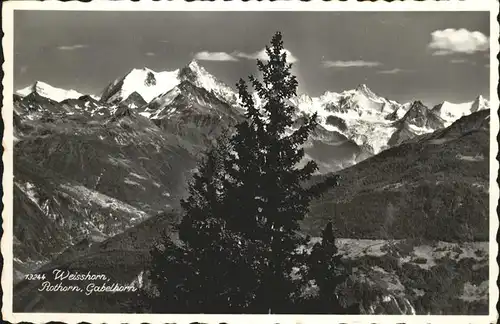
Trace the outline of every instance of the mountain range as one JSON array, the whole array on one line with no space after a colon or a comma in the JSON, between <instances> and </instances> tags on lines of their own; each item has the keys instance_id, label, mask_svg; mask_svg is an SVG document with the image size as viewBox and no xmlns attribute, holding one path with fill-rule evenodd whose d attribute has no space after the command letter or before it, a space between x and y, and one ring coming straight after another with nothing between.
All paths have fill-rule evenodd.
<instances>
[{"instance_id":1,"label":"mountain range","mask_svg":"<svg viewBox=\"0 0 500 324\"><path fill-rule=\"evenodd\" d=\"M134 280L148 259L146 251L164 230L173 231L172 226L179 218L179 199L185 196L188 181L200 157L222 132L244 119L244 111L234 90L209 73L195 60L174 71L155 72L147 68L135 69L111 82L99 96L81 94L77 91L60 89L39 81L14 93L14 270L20 298L26 298L27 283L22 281L23 274L57 265L81 269L107 266L96 264L107 258L127 267L135 270L124 276L124 281ZM304 234L316 236L328 221L333 221L339 237L354 239L418 239L459 243L488 240L489 158L489 102L481 96L467 103L453 104L446 101L430 109L420 101L401 103L379 96L362 83L354 89L341 92L327 92L317 98L302 94L289 100L299 121L304 114L318 113L319 125L305 145L305 160L314 159L320 168L312 181L321 181L326 174L338 173L342 185L328 191L323 197L313 202L310 212L301 224ZM29 301L19 301L21 309L42 309ZM256 104L262 104L254 94Z\"/></svg>"},{"instance_id":2,"label":"mountain range","mask_svg":"<svg viewBox=\"0 0 500 324\"><path fill-rule=\"evenodd\" d=\"M297 116L307 113L318 112L320 126L306 147L306 157L318 160L321 173L338 170L354 164L387 148L396 145L409 138L434 131L450 124L459 118L473 112L489 108L489 102L481 96L468 103L454 104L446 101L431 108L426 107L420 101L401 103L376 95L366 85L362 84L352 90L348 90L338 93L328 91L318 97L313 97L303 94L292 99L290 103L296 107ZM58 89L42 82L35 82L33 85L17 91L16 101L21 110L16 112L22 116L27 112L40 113L45 110L71 115L75 114L93 117L110 117L120 105L127 107L159 124L170 124L171 115L194 115L188 119L203 118L206 127L211 122L217 124L216 119L211 121L204 119L207 116L242 115L243 111L239 103L237 93L231 88L206 71L196 60L184 67L173 71L156 72L147 68L133 69L125 75L111 82L101 93L99 99L95 96L89 95L84 96L73 90ZM257 104L259 100L255 94ZM226 109L220 107L228 105ZM219 107L214 109L213 104Z\"/></svg>"}]
</instances>

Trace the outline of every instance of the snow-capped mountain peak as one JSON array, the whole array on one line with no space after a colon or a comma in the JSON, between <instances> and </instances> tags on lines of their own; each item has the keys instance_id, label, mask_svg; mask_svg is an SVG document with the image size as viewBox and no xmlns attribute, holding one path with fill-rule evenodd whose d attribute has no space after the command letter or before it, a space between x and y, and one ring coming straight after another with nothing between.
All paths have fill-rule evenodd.
<instances>
[{"instance_id":1,"label":"snow-capped mountain peak","mask_svg":"<svg viewBox=\"0 0 500 324\"><path fill-rule=\"evenodd\" d=\"M473 102L472 104L471 111L474 112L481 110L488 109L489 109L490 105L490 102L485 98L481 95L479 95Z\"/></svg>"},{"instance_id":2,"label":"snow-capped mountain peak","mask_svg":"<svg viewBox=\"0 0 500 324\"><path fill-rule=\"evenodd\" d=\"M197 60L193 60L184 67L184 68L179 71L179 80L186 80L192 83L198 87L203 88L210 92L214 93L218 98L227 102L231 104L236 105L238 100L238 96L234 90L226 84L218 79L207 71L204 67L199 64Z\"/></svg>"},{"instance_id":3,"label":"snow-capped mountain peak","mask_svg":"<svg viewBox=\"0 0 500 324\"><path fill-rule=\"evenodd\" d=\"M355 91L366 96L371 99L378 100L380 100L380 97L375 94L366 84L359 84L355 89Z\"/></svg>"},{"instance_id":4,"label":"snow-capped mountain peak","mask_svg":"<svg viewBox=\"0 0 500 324\"><path fill-rule=\"evenodd\" d=\"M156 72L146 67L133 69L123 77L117 79L108 86L102 93L101 100L107 103L118 103L123 101L127 98L135 91L148 103L159 96L164 95L182 82L186 80L201 88L214 93L217 97L230 103L236 103L236 93L228 86L216 78L211 74L194 59L184 67L180 69L169 71Z\"/></svg>"},{"instance_id":5,"label":"snow-capped mountain peak","mask_svg":"<svg viewBox=\"0 0 500 324\"><path fill-rule=\"evenodd\" d=\"M193 71L197 72L201 74L208 74L208 73L199 63L196 59L194 59L190 61L190 62L187 66Z\"/></svg>"},{"instance_id":6,"label":"snow-capped mountain peak","mask_svg":"<svg viewBox=\"0 0 500 324\"><path fill-rule=\"evenodd\" d=\"M464 116L469 115L472 113L480 110L489 109L490 105L489 101L485 99L481 94L475 100L471 102L459 103L454 103L446 101L433 107L432 111L437 115L442 118L445 122L445 126L449 126L456 120Z\"/></svg>"},{"instance_id":7,"label":"snow-capped mountain peak","mask_svg":"<svg viewBox=\"0 0 500 324\"><path fill-rule=\"evenodd\" d=\"M16 93L22 97L24 97L34 92L41 96L55 101L60 102L66 99L76 99L84 95L83 94L71 89L70 90L54 87L47 83L42 81L36 81L31 85L17 91Z\"/></svg>"},{"instance_id":8,"label":"snow-capped mountain peak","mask_svg":"<svg viewBox=\"0 0 500 324\"><path fill-rule=\"evenodd\" d=\"M178 75L180 70L156 72L146 67L142 68L135 68L123 77L115 80L103 91L101 98L102 102L113 103L118 103L128 98L132 93L137 92L147 103L160 94L168 91L177 85L179 82Z\"/></svg>"},{"instance_id":9,"label":"snow-capped mountain peak","mask_svg":"<svg viewBox=\"0 0 500 324\"><path fill-rule=\"evenodd\" d=\"M385 122L385 116L393 112L402 105L396 102L388 100L377 95L364 84L360 84L354 89L342 91L341 93L327 91L318 97L311 97L305 94L303 94L291 100L297 106L298 110L309 114L317 112L319 117L324 120L332 114L340 116L344 119L360 119L373 120Z\"/></svg>"}]
</instances>

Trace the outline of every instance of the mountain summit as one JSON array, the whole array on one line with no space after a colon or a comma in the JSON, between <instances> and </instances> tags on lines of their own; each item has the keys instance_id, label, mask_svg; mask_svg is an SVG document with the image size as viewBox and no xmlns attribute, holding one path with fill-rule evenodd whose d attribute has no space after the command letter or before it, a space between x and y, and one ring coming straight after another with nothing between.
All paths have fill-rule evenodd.
<instances>
[{"instance_id":1,"label":"mountain summit","mask_svg":"<svg viewBox=\"0 0 500 324\"><path fill-rule=\"evenodd\" d=\"M478 111L488 109L490 105L489 101L485 99L481 94L475 100L471 102L459 103L453 103L446 101L433 107L432 110L433 112L444 120L445 120L445 126L448 126L461 117L465 116Z\"/></svg>"},{"instance_id":2,"label":"mountain summit","mask_svg":"<svg viewBox=\"0 0 500 324\"><path fill-rule=\"evenodd\" d=\"M47 83L42 81L37 81L30 85L17 91L16 94L22 97L26 97L31 93L36 93L43 97L59 102L60 102L66 99L75 99L84 95L74 90L67 90L51 86Z\"/></svg>"},{"instance_id":3,"label":"mountain summit","mask_svg":"<svg viewBox=\"0 0 500 324\"><path fill-rule=\"evenodd\" d=\"M227 103L235 105L238 98L236 92L230 87L226 84L219 80L214 76L208 72L205 68L200 65L197 60L193 60L181 70L180 69L179 76L179 80L187 80L199 88L203 88L212 93L220 99L227 102Z\"/></svg>"},{"instance_id":4,"label":"mountain summit","mask_svg":"<svg viewBox=\"0 0 500 324\"><path fill-rule=\"evenodd\" d=\"M180 70L156 72L146 67L139 69L133 69L124 76L115 80L106 87L102 93L101 98L102 103L116 104L128 98L131 94L135 92L143 98L146 102L150 102L152 99L160 94L169 90L179 83L178 74Z\"/></svg>"},{"instance_id":5,"label":"mountain summit","mask_svg":"<svg viewBox=\"0 0 500 324\"><path fill-rule=\"evenodd\" d=\"M348 139L353 141L359 146L371 154L375 154L388 147L388 142L392 134L396 129L391 121L386 118L389 115L400 109L402 117L408 108L407 106L384 98L376 94L364 84L360 84L354 89L350 90L346 90L340 93L327 91L322 95L318 97L310 97L306 95L302 95L291 100L296 106L299 113L318 113L319 123L326 130L340 133ZM337 120L335 124L329 123L333 119Z\"/></svg>"},{"instance_id":6,"label":"mountain summit","mask_svg":"<svg viewBox=\"0 0 500 324\"><path fill-rule=\"evenodd\" d=\"M131 94L135 92L143 98L148 103L160 96L164 95L185 80L186 80L199 87L214 93L218 98L231 103L236 103L237 96L235 92L228 86L209 73L195 60L193 60L182 68L171 71L156 72L146 67L139 69L132 69L129 73L122 77L117 79L108 85L102 93L101 101L110 104L117 104L127 99Z\"/></svg>"}]
</instances>

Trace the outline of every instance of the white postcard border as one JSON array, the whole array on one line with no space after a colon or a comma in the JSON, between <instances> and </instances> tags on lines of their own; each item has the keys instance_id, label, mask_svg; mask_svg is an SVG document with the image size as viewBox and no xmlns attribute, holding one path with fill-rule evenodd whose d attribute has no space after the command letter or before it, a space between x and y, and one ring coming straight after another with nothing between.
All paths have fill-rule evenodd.
<instances>
[{"instance_id":1,"label":"white postcard border","mask_svg":"<svg viewBox=\"0 0 500 324\"><path fill-rule=\"evenodd\" d=\"M490 277L489 298L489 315L471 316L456 316L352 315L215 315L193 314L95 314L73 313L12 313L13 267L12 239L13 227L13 127L13 80L13 10L26 10L139 11L490 11L490 99L492 110L500 106L497 92L498 80L498 61L496 57L499 51L499 26L496 20L499 12L498 2L494 0L423 1L367 2L348 1L344 2L332 1L317 1L305 2L284 0L275 2L241 1L199 1L189 2L176 0L163 2L95 1L88 3L50 1L46 2L24 1L10 1L3 4L2 21L4 35L2 42L4 56L3 103L2 116L4 123L4 133L2 143L4 149L3 156L4 173L2 183L4 190L3 200L4 208L2 212L4 233L1 242L1 249L4 261L2 272L2 282L3 298L2 315L3 319L15 323L22 321L41 323L52 321L62 321L68 323L90 322L95 323L190 323L195 322L212 323L340 323L432 323L451 322L455 324L468 323L496 323L498 318L496 307L499 295L499 291L496 282L499 272L496 258L498 251L496 236L499 224L496 212L499 196L499 190L497 182L499 164L496 158L498 151L497 135L499 131L499 120L498 111L491 114L490 155L490 212L489 273Z\"/></svg>"}]
</instances>

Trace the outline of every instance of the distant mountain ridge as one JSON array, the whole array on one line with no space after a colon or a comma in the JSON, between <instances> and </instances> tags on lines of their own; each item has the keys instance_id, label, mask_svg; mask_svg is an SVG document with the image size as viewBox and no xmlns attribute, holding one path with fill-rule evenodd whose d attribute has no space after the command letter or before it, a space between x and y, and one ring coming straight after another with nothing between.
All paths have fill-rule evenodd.
<instances>
[{"instance_id":1,"label":"distant mountain ridge","mask_svg":"<svg viewBox=\"0 0 500 324\"><path fill-rule=\"evenodd\" d=\"M431 111L440 117L445 121L445 125L448 126L456 120L461 117L472 114L471 113L486 109L490 107L490 102L481 95L479 95L475 100L471 102L461 103L453 103L446 101L433 107Z\"/></svg>"},{"instance_id":2,"label":"distant mountain ridge","mask_svg":"<svg viewBox=\"0 0 500 324\"><path fill-rule=\"evenodd\" d=\"M289 103L296 107L297 117L318 112L319 127L306 147L306 159L317 159L322 173L338 170L354 164L412 137L431 132L448 125L460 117L489 107L489 102L480 96L473 101L461 104L452 104L446 101L430 109L418 101L402 104L375 94L366 84L360 84L354 89L337 93L328 91L318 97L311 97L305 94L292 98ZM194 117L193 110L206 109L205 113L210 114L211 105L221 107L228 105L236 115L243 116L244 110L241 106L237 94L231 87L220 81L194 60L184 67L170 71L156 72L148 68L133 69L128 73L112 82L103 90L99 100L92 96L78 96L73 90L67 91L53 88L42 82L38 87L26 88L17 92L25 96L16 99L19 114L27 111L32 117L41 113L60 113L64 115L83 115L97 119L112 115L121 106L127 106L145 117L156 120L156 124L168 125L172 129ZM204 124L215 123L210 129L216 128L217 119L205 119ZM44 93L53 103L38 105L37 101L44 102ZM218 117L234 115L225 108L226 112L219 111ZM40 97L33 98L27 93L30 88ZM254 92L254 99L257 105L263 104ZM231 116L231 121L222 123L224 127L229 127L234 120Z\"/></svg>"},{"instance_id":3,"label":"distant mountain ridge","mask_svg":"<svg viewBox=\"0 0 500 324\"><path fill-rule=\"evenodd\" d=\"M72 90L67 90L51 86L51 85L42 81L35 81L33 84L26 87L15 92L19 95L23 97L28 95L32 93L36 93L43 97L59 102L68 99L75 99L84 95L78 91Z\"/></svg>"},{"instance_id":4,"label":"distant mountain ridge","mask_svg":"<svg viewBox=\"0 0 500 324\"><path fill-rule=\"evenodd\" d=\"M156 72L146 67L132 69L125 75L114 80L103 90L99 96L89 95L95 100L108 104L117 104L127 100L131 94L139 95L147 104L165 94L183 81L187 80L199 87L214 93L218 98L232 105L237 105L238 101L237 92L231 87L220 81L196 61L192 60L189 64L177 70ZM318 97L311 97L306 94L302 94L292 99L293 104L297 105L300 110L310 113L316 111L325 114L324 109L339 113L352 112L346 116L368 119L384 113L393 113L392 120L401 118L413 102L402 104L375 94L366 84L360 84L355 89L343 91L339 93L328 91ZM489 107L490 102L480 95L472 101L463 103L455 103L444 101L430 109L449 124L460 117ZM24 97L33 92L37 93L41 96L59 102L68 99L77 99L84 95L76 90L70 90L54 87L43 81L36 81L31 85L15 92L18 96Z\"/></svg>"}]
</instances>

